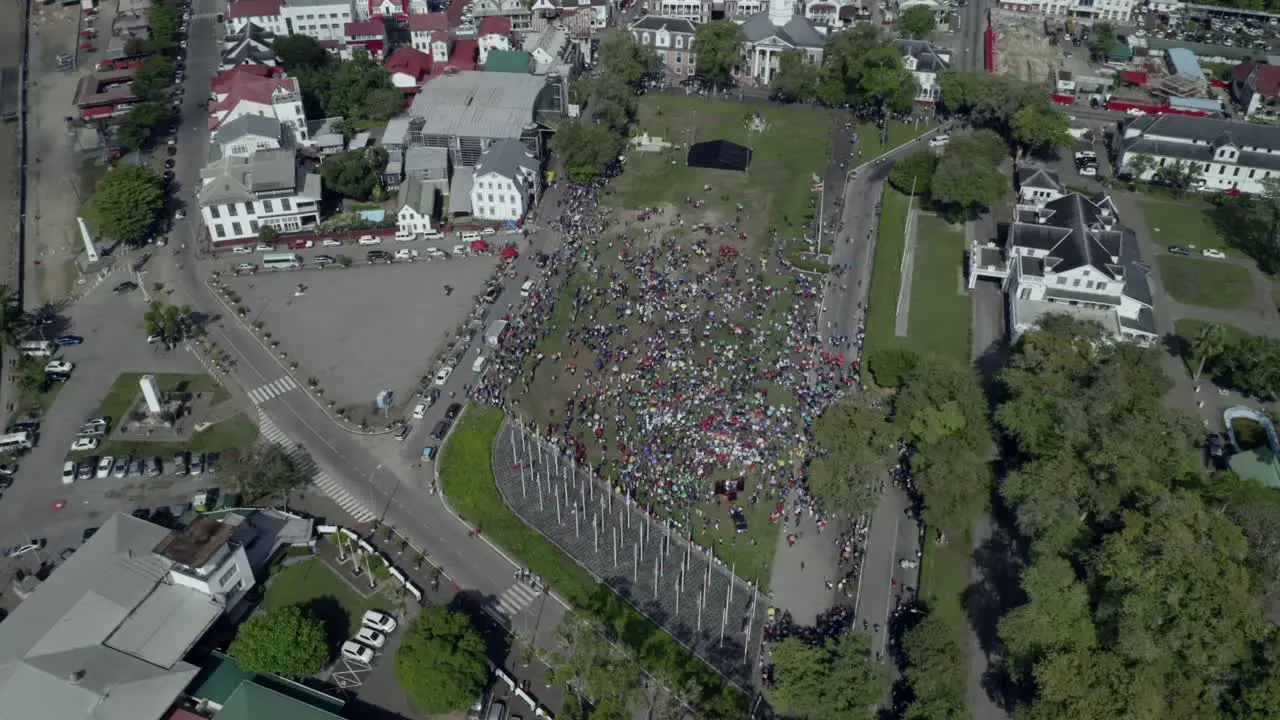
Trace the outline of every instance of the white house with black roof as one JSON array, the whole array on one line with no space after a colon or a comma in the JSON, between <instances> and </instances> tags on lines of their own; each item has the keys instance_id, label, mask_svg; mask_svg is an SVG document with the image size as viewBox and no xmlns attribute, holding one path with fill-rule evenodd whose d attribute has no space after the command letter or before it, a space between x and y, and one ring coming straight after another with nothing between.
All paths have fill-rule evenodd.
<instances>
[{"instance_id":1,"label":"white house with black roof","mask_svg":"<svg viewBox=\"0 0 1280 720\"><path fill-rule=\"evenodd\" d=\"M969 253L969 285L972 289L980 278L1001 281L1007 300L1008 329L1012 340L1036 326L1045 315L1059 313L1099 323L1116 339L1149 346L1158 339L1152 308L1152 296L1147 277L1148 267L1141 262L1135 233L1121 225L1113 201L1104 194L1092 199L1073 192L1038 206L1019 205L1003 249L994 243L972 246Z\"/></svg>"},{"instance_id":2,"label":"white house with black roof","mask_svg":"<svg viewBox=\"0 0 1280 720\"><path fill-rule=\"evenodd\" d=\"M1046 204L1064 196L1067 192L1056 171L1034 166L1019 168L1015 175L1016 187L1018 192L1019 206L1042 207Z\"/></svg>"},{"instance_id":3,"label":"white house with black roof","mask_svg":"<svg viewBox=\"0 0 1280 720\"><path fill-rule=\"evenodd\" d=\"M743 46L743 58L739 67L739 76L756 81L757 85L768 86L779 67L779 59L782 53L791 50L800 50L804 52L808 61L815 66L821 66L826 36L810 19L796 13L794 5L786 2L770 3L769 9L751 16L741 25L747 40Z\"/></svg>"},{"instance_id":4,"label":"white house with black roof","mask_svg":"<svg viewBox=\"0 0 1280 720\"><path fill-rule=\"evenodd\" d=\"M916 81L919 89L916 99L917 102L933 104L941 100L941 90L938 80L938 74L950 68L951 58L950 51L923 40L900 39L895 41L895 45L903 53L905 69L909 71Z\"/></svg>"},{"instance_id":5,"label":"white house with black roof","mask_svg":"<svg viewBox=\"0 0 1280 720\"><path fill-rule=\"evenodd\" d=\"M1132 160L1138 154L1150 156L1154 168L1143 173L1142 180L1154 179L1159 168L1179 161L1190 164L1199 175L1193 186L1206 191L1236 190L1248 193L1262 192L1262 179L1280 176L1280 127L1182 115L1163 114L1136 118L1122 123L1114 141L1117 174L1133 174Z\"/></svg>"},{"instance_id":6,"label":"white house with black roof","mask_svg":"<svg viewBox=\"0 0 1280 720\"><path fill-rule=\"evenodd\" d=\"M237 31L230 33L224 37L219 69L226 70L242 65L262 65L274 67L279 64L273 50L275 34L250 22Z\"/></svg>"}]
</instances>

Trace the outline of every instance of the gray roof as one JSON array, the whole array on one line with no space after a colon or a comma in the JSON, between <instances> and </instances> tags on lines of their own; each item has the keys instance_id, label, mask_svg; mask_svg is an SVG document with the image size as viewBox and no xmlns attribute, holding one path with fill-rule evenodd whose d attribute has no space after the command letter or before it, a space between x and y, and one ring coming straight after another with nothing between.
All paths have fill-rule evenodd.
<instances>
[{"instance_id":1,"label":"gray roof","mask_svg":"<svg viewBox=\"0 0 1280 720\"><path fill-rule=\"evenodd\" d=\"M229 33L223 37L224 46L231 46L247 40L253 40L265 46L269 47L273 42L275 38L275 34L252 22L248 22L238 31Z\"/></svg>"},{"instance_id":2,"label":"gray roof","mask_svg":"<svg viewBox=\"0 0 1280 720\"><path fill-rule=\"evenodd\" d=\"M523 51L532 53L539 48L554 58L560 56L568 42L568 33L560 27L549 27L543 32L525 34L522 46Z\"/></svg>"},{"instance_id":3,"label":"gray roof","mask_svg":"<svg viewBox=\"0 0 1280 720\"><path fill-rule=\"evenodd\" d=\"M534 115L539 95L545 86L545 79L537 76L508 73L489 73L477 71L463 71L456 74L436 77L426 84L415 98L409 110L410 116L423 119L422 135L463 136L489 138L519 138L528 127L534 124Z\"/></svg>"},{"instance_id":4,"label":"gray roof","mask_svg":"<svg viewBox=\"0 0 1280 720\"><path fill-rule=\"evenodd\" d=\"M748 42L757 43L774 36L795 48L823 48L825 39L812 22L802 16L794 15L784 26L778 27L773 24L766 10L749 17L742 26Z\"/></svg>"},{"instance_id":5,"label":"gray roof","mask_svg":"<svg viewBox=\"0 0 1280 720\"><path fill-rule=\"evenodd\" d=\"M404 158L404 171L407 176L419 176L427 180L434 180L445 181L448 177L448 151L444 148L421 146L414 146L407 149Z\"/></svg>"},{"instance_id":6,"label":"gray roof","mask_svg":"<svg viewBox=\"0 0 1280 720\"><path fill-rule=\"evenodd\" d=\"M1018 170L1016 177L1018 187L1027 187L1056 190L1063 193L1063 186L1056 171L1038 167L1023 167Z\"/></svg>"},{"instance_id":7,"label":"gray roof","mask_svg":"<svg viewBox=\"0 0 1280 720\"><path fill-rule=\"evenodd\" d=\"M319 177L308 173L296 162L295 153L290 149L260 150L250 158L235 156L224 157L202 170L203 184L197 192L198 201L203 205L213 205L251 201L260 193L274 193L291 190L304 197L319 199L320 189Z\"/></svg>"},{"instance_id":8,"label":"gray roof","mask_svg":"<svg viewBox=\"0 0 1280 720\"><path fill-rule=\"evenodd\" d=\"M404 115L389 119L382 135L382 141L383 145L405 145L406 143L410 127L411 117Z\"/></svg>"},{"instance_id":9,"label":"gray roof","mask_svg":"<svg viewBox=\"0 0 1280 720\"><path fill-rule=\"evenodd\" d=\"M394 176L398 181L403 172L404 158L404 150L388 150L388 160L383 175Z\"/></svg>"},{"instance_id":10,"label":"gray roof","mask_svg":"<svg viewBox=\"0 0 1280 720\"><path fill-rule=\"evenodd\" d=\"M248 42L235 46L223 52L221 59L222 64L228 66L251 64L274 65L277 61L275 54L271 50L261 48L251 43Z\"/></svg>"},{"instance_id":11,"label":"gray roof","mask_svg":"<svg viewBox=\"0 0 1280 720\"><path fill-rule=\"evenodd\" d=\"M282 127L278 120L272 117L253 115L241 115L232 121L219 127L214 136L216 142L224 145L246 136L259 136L280 139Z\"/></svg>"},{"instance_id":12,"label":"gray roof","mask_svg":"<svg viewBox=\"0 0 1280 720\"><path fill-rule=\"evenodd\" d=\"M98 532L50 576L0 624L0 719L45 718L52 720L135 720L160 717L199 670L180 659L224 610L213 597L167 581L173 562L151 552L171 532L164 528L120 513L107 519Z\"/></svg>"},{"instance_id":13,"label":"gray roof","mask_svg":"<svg viewBox=\"0 0 1280 720\"><path fill-rule=\"evenodd\" d=\"M1203 77L1204 73L1195 55L1191 50L1181 47L1176 47L1167 49L1166 54L1175 74L1180 74L1193 75L1199 77Z\"/></svg>"},{"instance_id":14,"label":"gray roof","mask_svg":"<svg viewBox=\"0 0 1280 720\"><path fill-rule=\"evenodd\" d=\"M414 177L408 177L400 187L398 194L398 207L408 206L420 214L430 217L434 217L435 207L435 195L440 186L436 183L430 182Z\"/></svg>"},{"instance_id":15,"label":"gray roof","mask_svg":"<svg viewBox=\"0 0 1280 720\"><path fill-rule=\"evenodd\" d=\"M1251 147L1280 152L1280 127L1233 121L1223 119L1173 114L1159 114L1135 118L1124 124L1124 134L1137 133L1147 135L1198 141L1215 146L1230 144L1238 148Z\"/></svg>"},{"instance_id":16,"label":"gray roof","mask_svg":"<svg viewBox=\"0 0 1280 720\"><path fill-rule=\"evenodd\" d=\"M478 164L474 167L474 175L478 177L487 173L494 173L512 180L523 193L528 191L527 185L531 178L536 178L539 163L528 148L517 140L506 139L496 142L483 153Z\"/></svg>"},{"instance_id":17,"label":"gray roof","mask_svg":"<svg viewBox=\"0 0 1280 720\"><path fill-rule=\"evenodd\" d=\"M687 19L649 15L631 25L632 29L655 31L665 30L669 32L693 35L696 31L695 25Z\"/></svg>"},{"instance_id":18,"label":"gray roof","mask_svg":"<svg viewBox=\"0 0 1280 720\"><path fill-rule=\"evenodd\" d=\"M469 214L473 212L470 202L470 193L474 183L474 174L472 168L460 167L455 170L450 186L450 203L449 212L453 214Z\"/></svg>"},{"instance_id":19,"label":"gray roof","mask_svg":"<svg viewBox=\"0 0 1280 720\"><path fill-rule=\"evenodd\" d=\"M948 68L949 64L948 60L944 59L943 54L950 55L945 51L941 51L930 42L920 40L901 39L894 41L902 54L912 56L916 61L916 70L924 72L939 72Z\"/></svg>"},{"instance_id":20,"label":"gray roof","mask_svg":"<svg viewBox=\"0 0 1280 720\"><path fill-rule=\"evenodd\" d=\"M292 150L280 149L261 151L255 155L251 164L248 182L250 189L254 192L271 192L291 189L296 186L296 157Z\"/></svg>"}]
</instances>

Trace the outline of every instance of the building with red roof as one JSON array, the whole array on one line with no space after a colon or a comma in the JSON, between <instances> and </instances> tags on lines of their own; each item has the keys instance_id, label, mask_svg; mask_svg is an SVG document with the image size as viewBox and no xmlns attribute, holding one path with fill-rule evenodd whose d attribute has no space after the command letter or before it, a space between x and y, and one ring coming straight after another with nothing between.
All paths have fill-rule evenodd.
<instances>
[{"instance_id":1,"label":"building with red roof","mask_svg":"<svg viewBox=\"0 0 1280 720\"><path fill-rule=\"evenodd\" d=\"M393 85L407 94L412 94L418 91L425 80L430 76L432 64L432 58L429 54L411 47L401 47L394 50L384 62L384 66L390 75Z\"/></svg>"},{"instance_id":2,"label":"building with red roof","mask_svg":"<svg viewBox=\"0 0 1280 720\"><path fill-rule=\"evenodd\" d=\"M380 17L364 21L347 23L344 27L344 37L341 55L344 59L350 59L354 50L363 49L376 61L381 61L387 49L388 39L386 25Z\"/></svg>"},{"instance_id":3,"label":"building with red roof","mask_svg":"<svg viewBox=\"0 0 1280 720\"><path fill-rule=\"evenodd\" d=\"M280 123L283 133L291 140L299 142L307 140L307 125L298 81L282 73L277 76L262 76L240 71L239 67L223 75L235 74L225 80L214 90L215 98L209 105L209 129L214 130L244 115L253 115L273 117Z\"/></svg>"},{"instance_id":4,"label":"building with red roof","mask_svg":"<svg viewBox=\"0 0 1280 720\"><path fill-rule=\"evenodd\" d=\"M479 51L478 55L479 65L485 65L488 54L491 50L508 51L513 49L511 40L512 28L512 22L510 18L498 16L488 16L480 19L478 27L477 39Z\"/></svg>"},{"instance_id":5,"label":"building with red roof","mask_svg":"<svg viewBox=\"0 0 1280 720\"><path fill-rule=\"evenodd\" d=\"M249 75L262 78L270 78L284 73L282 69L275 67L263 65L241 65L221 72L211 80L211 89L216 94L225 94L229 92L229 88L235 78L244 75Z\"/></svg>"},{"instance_id":6,"label":"building with red roof","mask_svg":"<svg viewBox=\"0 0 1280 720\"><path fill-rule=\"evenodd\" d=\"M441 12L434 13L411 14L407 22L412 47L421 51L431 53L433 36L434 33L447 33L449 27L447 15Z\"/></svg>"},{"instance_id":7,"label":"building with red roof","mask_svg":"<svg viewBox=\"0 0 1280 720\"><path fill-rule=\"evenodd\" d=\"M1233 67L1230 88L1232 97L1245 111L1246 117L1276 117L1280 112L1280 66L1259 63L1253 60L1249 60Z\"/></svg>"},{"instance_id":8,"label":"building with red roof","mask_svg":"<svg viewBox=\"0 0 1280 720\"><path fill-rule=\"evenodd\" d=\"M291 33L282 11L283 0L235 0L228 5L226 15L229 30L234 33L242 30L247 24L251 23L266 31L279 35L286 35Z\"/></svg>"},{"instance_id":9,"label":"building with red roof","mask_svg":"<svg viewBox=\"0 0 1280 720\"><path fill-rule=\"evenodd\" d=\"M460 38L455 40L446 60L441 62L433 57L433 65L431 71L432 76L440 75L448 71L468 71L476 69L479 50L478 40L471 38Z\"/></svg>"}]
</instances>

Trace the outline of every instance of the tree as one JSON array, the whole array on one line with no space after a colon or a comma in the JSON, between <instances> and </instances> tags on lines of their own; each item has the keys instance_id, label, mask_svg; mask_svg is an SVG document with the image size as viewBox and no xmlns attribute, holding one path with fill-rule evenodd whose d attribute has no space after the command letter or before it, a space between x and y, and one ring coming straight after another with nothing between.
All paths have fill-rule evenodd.
<instances>
[{"instance_id":1,"label":"tree","mask_svg":"<svg viewBox=\"0 0 1280 720\"><path fill-rule=\"evenodd\" d=\"M375 112L381 113L388 110L384 96L377 107L370 106L369 100L380 98L379 90L394 90L388 71L362 50L357 50L351 60L340 63L332 75L327 103L325 107L327 114L359 121L384 121L391 115L379 116ZM392 115L403 106L401 102L392 109Z\"/></svg>"},{"instance_id":2,"label":"tree","mask_svg":"<svg viewBox=\"0 0 1280 720\"><path fill-rule=\"evenodd\" d=\"M218 477L220 485L226 490L246 497L251 500L261 500L277 495L283 495L307 482L308 474L300 462L279 444L265 442L228 452Z\"/></svg>"},{"instance_id":3,"label":"tree","mask_svg":"<svg viewBox=\"0 0 1280 720\"><path fill-rule=\"evenodd\" d=\"M1198 357L1197 368L1193 376L1193 381L1198 382L1206 364L1221 355L1225 348L1225 339L1222 326L1216 323L1210 322L1201 327L1195 338L1191 342L1191 351L1194 357Z\"/></svg>"},{"instance_id":4,"label":"tree","mask_svg":"<svg viewBox=\"0 0 1280 720\"><path fill-rule=\"evenodd\" d=\"M400 90L394 87L383 87L370 90L363 103L365 112L363 119L374 122L383 122L403 112L406 107L406 97Z\"/></svg>"},{"instance_id":5,"label":"tree","mask_svg":"<svg viewBox=\"0 0 1280 720\"><path fill-rule=\"evenodd\" d=\"M868 511L875 505L877 480L895 462L897 455L897 438L886 414L859 396L852 396L826 410L813 425L813 441L818 453L809 465L809 487L811 492L823 499L825 507L831 512L853 517Z\"/></svg>"},{"instance_id":6,"label":"tree","mask_svg":"<svg viewBox=\"0 0 1280 720\"><path fill-rule=\"evenodd\" d=\"M1156 163L1153 157L1144 153L1133 153L1128 156L1128 161L1127 168L1132 173L1135 180L1144 182L1148 179L1148 175L1156 167Z\"/></svg>"},{"instance_id":7,"label":"tree","mask_svg":"<svg viewBox=\"0 0 1280 720\"><path fill-rule=\"evenodd\" d=\"M305 69L331 69L337 62L335 57L326 50L316 38L307 35L293 34L276 36L272 44L273 53L290 73Z\"/></svg>"},{"instance_id":8,"label":"tree","mask_svg":"<svg viewBox=\"0 0 1280 720\"><path fill-rule=\"evenodd\" d=\"M319 673L329 661L330 654L323 623L301 605L290 605L275 610L256 614L240 626L228 651L242 670L280 675L296 681Z\"/></svg>"},{"instance_id":9,"label":"tree","mask_svg":"<svg viewBox=\"0 0 1280 720\"><path fill-rule=\"evenodd\" d=\"M154 138L160 134L171 118L169 107L162 103L152 102L138 104L127 113L116 128L117 139L127 147L133 149L145 149Z\"/></svg>"},{"instance_id":10,"label":"tree","mask_svg":"<svg viewBox=\"0 0 1280 720\"><path fill-rule=\"evenodd\" d=\"M786 638L774 648L771 656L774 668L775 687L773 693L774 704L784 713L818 720L840 720L877 717L876 706L888 698L891 683L887 666L874 661L871 656L871 637L865 633L850 631L816 646L810 645L796 638Z\"/></svg>"},{"instance_id":11,"label":"tree","mask_svg":"<svg viewBox=\"0 0 1280 720\"><path fill-rule=\"evenodd\" d=\"M908 8L899 18L897 24L899 30L904 36L920 40L929 40L933 35L937 26L934 8L923 5L917 5Z\"/></svg>"},{"instance_id":12,"label":"tree","mask_svg":"<svg viewBox=\"0 0 1280 720\"><path fill-rule=\"evenodd\" d=\"M729 19L711 20L696 27L694 44L697 48L696 72L713 85L719 87L725 87L732 84L733 69L739 61L741 48L748 38L740 25Z\"/></svg>"},{"instance_id":13,"label":"tree","mask_svg":"<svg viewBox=\"0 0 1280 720\"><path fill-rule=\"evenodd\" d=\"M148 336L159 335L170 338L182 335L193 313L191 305L171 305L158 300L151 302L144 316L144 329Z\"/></svg>"},{"instance_id":14,"label":"tree","mask_svg":"<svg viewBox=\"0 0 1280 720\"><path fill-rule=\"evenodd\" d=\"M888 179L891 185L900 191L926 197L930 194L932 178L939 164L939 155L930 149L923 148L916 151L895 163Z\"/></svg>"},{"instance_id":15,"label":"tree","mask_svg":"<svg viewBox=\"0 0 1280 720\"><path fill-rule=\"evenodd\" d=\"M1096 61L1105 61L1110 58L1115 46L1117 39L1115 26L1108 22L1100 22L1094 24L1090 42L1091 56Z\"/></svg>"},{"instance_id":16,"label":"tree","mask_svg":"<svg viewBox=\"0 0 1280 720\"><path fill-rule=\"evenodd\" d=\"M579 613L573 613L566 617L557 630L557 646L553 653L550 675L553 681L564 686L577 705L588 711L591 718L623 719L631 717L628 708L640 685L641 669L634 657L621 646L609 641L604 633L604 628L595 621Z\"/></svg>"},{"instance_id":17,"label":"tree","mask_svg":"<svg viewBox=\"0 0 1280 720\"><path fill-rule=\"evenodd\" d=\"M1032 105L1020 109L1013 117L1011 121L1012 139L1019 144L1025 152L1036 153L1070 145L1071 137L1068 133L1069 119L1065 113L1055 108L1039 105Z\"/></svg>"},{"instance_id":18,"label":"tree","mask_svg":"<svg viewBox=\"0 0 1280 720\"><path fill-rule=\"evenodd\" d=\"M482 693L489 676L484 640L467 615L439 606L432 606L423 610L405 632L394 662L397 680L420 711L431 716L465 709Z\"/></svg>"},{"instance_id":19,"label":"tree","mask_svg":"<svg viewBox=\"0 0 1280 720\"><path fill-rule=\"evenodd\" d=\"M785 50L779 57L779 67L772 80L772 89L780 99L791 102L807 102L816 96L819 69L809 59L809 55L802 50Z\"/></svg>"},{"instance_id":20,"label":"tree","mask_svg":"<svg viewBox=\"0 0 1280 720\"><path fill-rule=\"evenodd\" d=\"M162 55L155 55L148 58L135 73L132 79L134 91L145 100L153 102L165 99L167 92L172 85L174 79L175 69L174 63L168 58Z\"/></svg>"},{"instance_id":21,"label":"tree","mask_svg":"<svg viewBox=\"0 0 1280 720\"><path fill-rule=\"evenodd\" d=\"M905 68L903 57L892 41L877 25L861 24L830 35L824 47L824 61L817 96L823 103L834 106L843 104L887 106L899 110L907 109L918 92L918 85L911 74Z\"/></svg>"},{"instance_id":22,"label":"tree","mask_svg":"<svg viewBox=\"0 0 1280 720\"><path fill-rule=\"evenodd\" d=\"M1155 174L1156 179L1166 185L1173 191L1174 195L1180 197L1189 188L1191 183L1198 177L1199 173L1192 164L1182 160L1175 160L1156 169Z\"/></svg>"},{"instance_id":23,"label":"tree","mask_svg":"<svg viewBox=\"0 0 1280 720\"><path fill-rule=\"evenodd\" d=\"M320 166L320 174L327 187L343 196L359 200L369 200L377 186L381 184L388 159L387 151L379 147L355 149L336 154L324 159Z\"/></svg>"},{"instance_id":24,"label":"tree","mask_svg":"<svg viewBox=\"0 0 1280 720\"><path fill-rule=\"evenodd\" d=\"M107 172L98 183L86 206L86 218L100 237L131 244L137 244L143 241L153 226L164 203L164 192L160 178L148 167L136 164L120 164Z\"/></svg>"},{"instance_id":25,"label":"tree","mask_svg":"<svg viewBox=\"0 0 1280 720\"><path fill-rule=\"evenodd\" d=\"M1009 178L1001 171L1000 163L1004 155L1004 146L999 137L988 131L980 131L969 136L958 137L949 142L932 177L931 196L935 201L950 208L952 214L974 214L983 208L992 206L1010 190Z\"/></svg>"},{"instance_id":26,"label":"tree","mask_svg":"<svg viewBox=\"0 0 1280 720\"><path fill-rule=\"evenodd\" d=\"M1212 364L1214 381L1221 386L1234 388L1246 394L1265 400L1275 399L1280 391L1280 341L1273 338L1249 335L1224 344Z\"/></svg>"},{"instance_id":27,"label":"tree","mask_svg":"<svg viewBox=\"0 0 1280 720\"><path fill-rule=\"evenodd\" d=\"M17 292L9 285L0 285L0 347L7 348L17 348L33 327L33 317L23 310L21 299Z\"/></svg>"},{"instance_id":28,"label":"tree","mask_svg":"<svg viewBox=\"0 0 1280 720\"><path fill-rule=\"evenodd\" d=\"M616 79L627 85L636 86L647 76L662 72L662 60L652 48L637 41L631 33L623 30L618 30L608 34L600 41L599 58L608 76Z\"/></svg>"},{"instance_id":29,"label":"tree","mask_svg":"<svg viewBox=\"0 0 1280 720\"><path fill-rule=\"evenodd\" d=\"M964 638L957 635L956 626L937 614L928 611L920 622L905 635L904 642L906 661L903 674L911 690L912 700L905 713L906 720L960 720L968 718L965 669L967 665Z\"/></svg>"},{"instance_id":30,"label":"tree","mask_svg":"<svg viewBox=\"0 0 1280 720\"><path fill-rule=\"evenodd\" d=\"M588 183L603 177L606 167L617 159L623 148L623 139L604 125L584 123L579 121L571 121L561 124L552 140L552 148L559 155L569 179L577 183Z\"/></svg>"},{"instance_id":31,"label":"tree","mask_svg":"<svg viewBox=\"0 0 1280 720\"><path fill-rule=\"evenodd\" d=\"M635 91L621 79L607 74L593 83L593 93L590 108L596 120L605 124L614 132L623 135L634 118L638 108Z\"/></svg>"},{"instance_id":32,"label":"tree","mask_svg":"<svg viewBox=\"0 0 1280 720\"><path fill-rule=\"evenodd\" d=\"M1049 100L1040 83L1026 82L1011 74L991 74L978 70L944 70L937 75L943 105L951 112L968 115L970 120L976 125L988 128L1012 141L1012 121L1018 112L1027 107L1036 107L1046 111L1052 109Z\"/></svg>"},{"instance_id":33,"label":"tree","mask_svg":"<svg viewBox=\"0 0 1280 720\"><path fill-rule=\"evenodd\" d=\"M263 244L274 244L279 238L280 233L276 228L269 225L263 225L259 228L258 237Z\"/></svg>"}]
</instances>

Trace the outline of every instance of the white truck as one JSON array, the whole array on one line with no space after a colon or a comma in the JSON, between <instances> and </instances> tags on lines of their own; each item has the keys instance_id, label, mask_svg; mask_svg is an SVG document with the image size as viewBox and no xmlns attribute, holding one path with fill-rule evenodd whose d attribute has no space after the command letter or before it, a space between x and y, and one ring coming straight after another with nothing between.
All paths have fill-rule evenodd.
<instances>
[{"instance_id":1,"label":"white truck","mask_svg":"<svg viewBox=\"0 0 1280 720\"><path fill-rule=\"evenodd\" d=\"M506 333L509 324L507 320L502 319L498 319L491 324L486 332L485 339L486 344L495 348L499 346Z\"/></svg>"}]
</instances>

